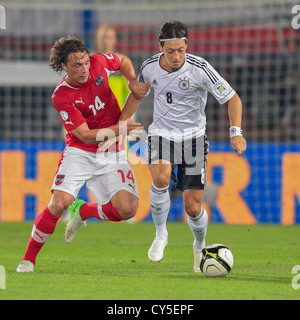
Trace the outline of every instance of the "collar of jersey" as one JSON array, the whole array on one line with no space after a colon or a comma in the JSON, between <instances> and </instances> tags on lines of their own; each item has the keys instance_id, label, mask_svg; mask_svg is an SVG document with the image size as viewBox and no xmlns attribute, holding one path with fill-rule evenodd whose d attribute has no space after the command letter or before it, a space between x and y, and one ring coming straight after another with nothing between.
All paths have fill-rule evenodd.
<instances>
[{"instance_id":1,"label":"collar of jersey","mask_svg":"<svg viewBox=\"0 0 300 320\"><path fill-rule=\"evenodd\" d=\"M186 64L186 53L185 56L185 60L181 67L178 69L174 71L169 71L163 68L160 63L161 56L163 55L163 52L162 52L159 58L158 63L160 68L169 74L172 74L177 72L181 70L182 70L182 69Z\"/></svg>"},{"instance_id":2,"label":"collar of jersey","mask_svg":"<svg viewBox=\"0 0 300 320\"><path fill-rule=\"evenodd\" d=\"M66 80L67 75L66 74L63 78L63 82L65 83L65 85L69 87L77 90L83 87L88 83L91 78L91 74L89 72L89 77L88 81L81 86L72 85L68 82Z\"/></svg>"}]
</instances>

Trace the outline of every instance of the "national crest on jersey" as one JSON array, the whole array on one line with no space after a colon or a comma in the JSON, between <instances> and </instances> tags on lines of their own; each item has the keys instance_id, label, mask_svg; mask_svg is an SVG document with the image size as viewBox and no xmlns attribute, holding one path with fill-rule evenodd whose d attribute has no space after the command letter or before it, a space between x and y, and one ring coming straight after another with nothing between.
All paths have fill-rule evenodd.
<instances>
[{"instance_id":1,"label":"national crest on jersey","mask_svg":"<svg viewBox=\"0 0 300 320\"><path fill-rule=\"evenodd\" d=\"M185 78L180 79L182 78L179 78L179 87L181 90L185 91L190 89L190 84L188 79L184 77Z\"/></svg>"},{"instance_id":2,"label":"national crest on jersey","mask_svg":"<svg viewBox=\"0 0 300 320\"><path fill-rule=\"evenodd\" d=\"M104 84L104 80L103 75L102 77L99 73L94 80L96 85L99 86L105 85Z\"/></svg>"},{"instance_id":3,"label":"national crest on jersey","mask_svg":"<svg viewBox=\"0 0 300 320\"><path fill-rule=\"evenodd\" d=\"M220 104L226 103L236 93L228 83L207 61L200 57L186 53L184 64L176 71L170 72L162 68L160 64L160 60L163 53L159 53L151 57L144 62L141 67L138 79L143 82L150 84L154 92L154 105L153 122L149 128L148 135L163 135L168 138L169 134L175 139L190 138L192 134L201 135L205 133L206 121L205 109L207 101L207 96L209 91L215 97Z\"/></svg>"}]
</instances>

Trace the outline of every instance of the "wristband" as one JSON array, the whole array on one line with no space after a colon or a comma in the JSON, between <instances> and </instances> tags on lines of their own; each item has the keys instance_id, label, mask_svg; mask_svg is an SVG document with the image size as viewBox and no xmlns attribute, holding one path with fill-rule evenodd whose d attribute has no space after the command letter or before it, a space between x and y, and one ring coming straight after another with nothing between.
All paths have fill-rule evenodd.
<instances>
[{"instance_id":1,"label":"wristband","mask_svg":"<svg viewBox=\"0 0 300 320\"><path fill-rule=\"evenodd\" d=\"M230 140L232 137L239 136L243 136L242 134L242 130L241 128L236 126L232 126L231 128L230 126Z\"/></svg>"}]
</instances>

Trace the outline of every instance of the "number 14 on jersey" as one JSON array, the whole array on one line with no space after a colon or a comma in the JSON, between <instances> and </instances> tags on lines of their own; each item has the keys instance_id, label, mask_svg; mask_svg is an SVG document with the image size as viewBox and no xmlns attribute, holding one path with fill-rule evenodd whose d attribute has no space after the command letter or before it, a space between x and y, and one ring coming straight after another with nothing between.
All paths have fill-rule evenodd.
<instances>
[{"instance_id":1,"label":"number 14 on jersey","mask_svg":"<svg viewBox=\"0 0 300 320\"><path fill-rule=\"evenodd\" d=\"M101 101L99 97L97 96L95 97L95 101L94 105L90 105L89 108L92 109L93 114L96 115L98 111L104 108L105 107L105 103Z\"/></svg>"}]
</instances>

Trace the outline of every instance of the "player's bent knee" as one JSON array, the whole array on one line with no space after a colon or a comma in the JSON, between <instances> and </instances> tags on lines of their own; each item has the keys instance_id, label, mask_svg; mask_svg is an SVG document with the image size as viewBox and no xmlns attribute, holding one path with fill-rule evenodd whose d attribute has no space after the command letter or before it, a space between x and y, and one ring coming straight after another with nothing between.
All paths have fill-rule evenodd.
<instances>
[{"instance_id":1,"label":"player's bent knee","mask_svg":"<svg viewBox=\"0 0 300 320\"><path fill-rule=\"evenodd\" d=\"M51 201L48 207L51 213L56 216L62 216L63 214L68 208L70 204L64 201L56 200L55 201Z\"/></svg>"},{"instance_id":2,"label":"player's bent knee","mask_svg":"<svg viewBox=\"0 0 300 320\"><path fill-rule=\"evenodd\" d=\"M124 203L120 206L119 211L120 216L125 220L126 220L130 219L134 217L137 211L139 203L138 198L137 198L132 201L128 203Z\"/></svg>"},{"instance_id":3,"label":"player's bent knee","mask_svg":"<svg viewBox=\"0 0 300 320\"><path fill-rule=\"evenodd\" d=\"M52 214L58 217L61 217L68 208L74 199L73 195L70 194L62 191L54 190L52 196L51 200L48 206L49 209Z\"/></svg>"}]
</instances>

